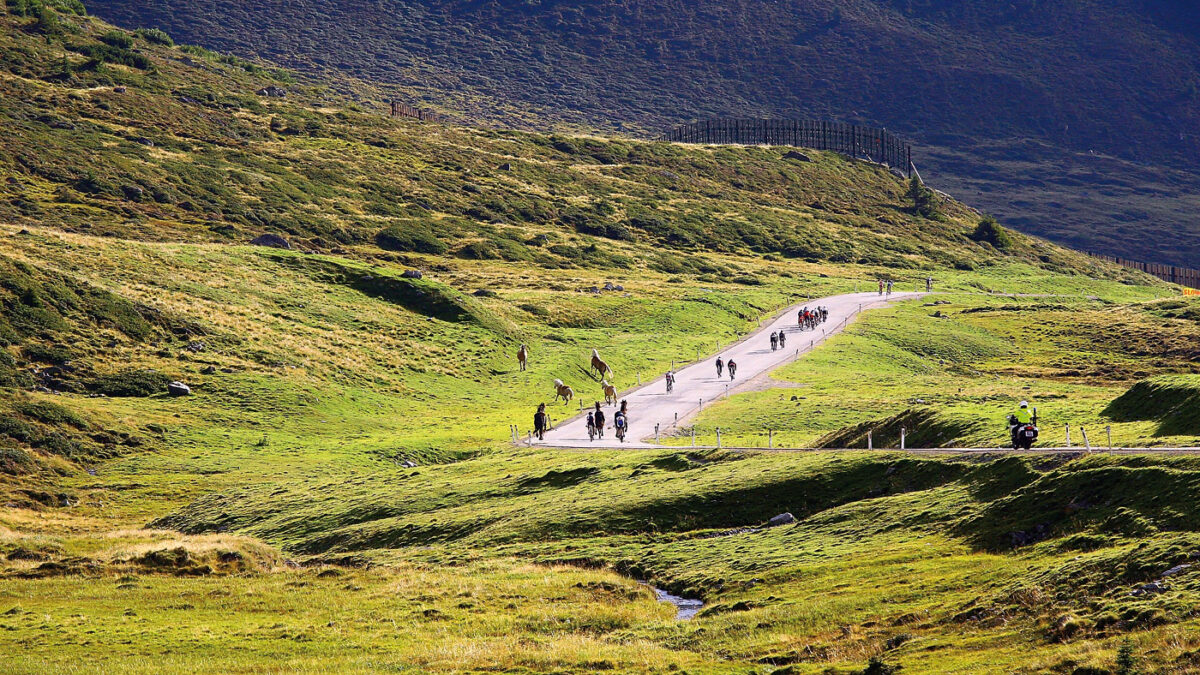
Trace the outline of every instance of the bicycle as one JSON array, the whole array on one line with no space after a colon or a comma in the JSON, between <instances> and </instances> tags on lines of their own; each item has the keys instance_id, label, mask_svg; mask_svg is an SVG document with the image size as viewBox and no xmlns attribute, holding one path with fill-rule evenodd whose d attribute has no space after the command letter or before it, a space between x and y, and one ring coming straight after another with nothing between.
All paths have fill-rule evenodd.
<instances>
[{"instance_id":1,"label":"bicycle","mask_svg":"<svg viewBox=\"0 0 1200 675\"><path fill-rule=\"evenodd\" d=\"M587 426L589 438L589 441L594 441L596 437L596 428L594 424L588 424Z\"/></svg>"}]
</instances>

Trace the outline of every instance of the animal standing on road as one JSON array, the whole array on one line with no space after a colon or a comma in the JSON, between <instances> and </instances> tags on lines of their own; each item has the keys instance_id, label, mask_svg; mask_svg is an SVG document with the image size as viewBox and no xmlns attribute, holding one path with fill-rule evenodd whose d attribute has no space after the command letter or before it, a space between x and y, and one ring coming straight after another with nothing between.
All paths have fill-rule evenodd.
<instances>
[{"instance_id":1,"label":"animal standing on road","mask_svg":"<svg viewBox=\"0 0 1200 675\"><path fill-rule=\"evenodd\" d=\"M611 384L606 380L603 380L601 384L606 404L612 403L614 405L617 401L617 396L615 386Z\"/></svg>"},{"instance_id":2,"label":"animal standing on road","mask_svg":"<svg viewBox=\"0 0 1200 675\"><path fill-rule=\"evenodd\" d=\"M592 349L591 364L591 368L597 371L597 376L603 379L606 375L613 376L614 374L612 370L606 362L601 359L597 349Z\"/></svg>"},{"instance_id":3,"label":"animal standing on road","mask_svg":"<svg viewBox=\"0 0 1200 675\"><path fill-rule=\"evenodd\" d=\"M564 405L573 399L573 391L571 387L565 384L559 379L555 379L554 382L556 390L555 401L559 398L563 398Z\"/></svg>"}]
</instances>

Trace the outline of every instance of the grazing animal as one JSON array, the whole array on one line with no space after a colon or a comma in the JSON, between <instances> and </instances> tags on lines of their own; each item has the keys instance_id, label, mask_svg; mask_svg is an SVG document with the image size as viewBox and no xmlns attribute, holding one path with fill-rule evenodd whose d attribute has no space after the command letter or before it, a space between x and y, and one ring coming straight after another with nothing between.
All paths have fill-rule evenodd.
<instances>
[{"instance_id":1,"label":"grazing animal","mask_svg":"<svg viewBox=\"0 0 1200 675\"><path fill-rule=\"evenodd\" d=\"M564 384L560 379L555 379L554 382L556 390L555 401L562 397L564 404L566 404L573 399L573 391L571 387Z\"/></svg>"},{"instance_id":2,"label":"grazing animal","mask_svg":"<svg viewBox=\"0 0 1200 675\"><path fill-rule=\"evenodd\" d=\"M612 376L615 374L605 361L601 359L597 350L592 348L591 365L592 369L596 370L599 377L604 378L605 375Z\"/></svg>"},{"instance_id":3,"label":"grazing animal","mask_svg":"<svg viewBox=\"0 0 1200 675\"><path fill-rule=\"evenodd\" d=\"M517 353L517 358L519 363L520 371L525 371L527 367L527 362L528 356L526 344L521 344L520 348Z\"/></svg>"},{"instance_id":4,"label":"grazing animal","mask_svg":"<svg viewBox=\"0 0 1200 675\"><path fill-rule=\"evenodd\" d=\"M617 394L614 385L610 384L606 379L601 382L606 404L610 403L615 404L617 401Z\"/></svg>"}]
</instances>

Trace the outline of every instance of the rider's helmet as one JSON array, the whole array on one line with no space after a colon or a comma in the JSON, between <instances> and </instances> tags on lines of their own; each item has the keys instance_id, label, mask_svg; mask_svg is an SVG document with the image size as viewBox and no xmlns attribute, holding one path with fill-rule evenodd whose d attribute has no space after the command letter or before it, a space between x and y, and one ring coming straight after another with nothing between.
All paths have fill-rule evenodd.
<instances>
[{"instance_id":1,"label":"rider's helmet","mask_svg":"<svg viewBox=\"0 0 1200 675\"><path fill-rule=\"evenodd\" d=\"M1029 406L1028 402L1026 401L1022 401L1018 404L1020 408L1028 408Z\"/></svg>"}]
</instances>

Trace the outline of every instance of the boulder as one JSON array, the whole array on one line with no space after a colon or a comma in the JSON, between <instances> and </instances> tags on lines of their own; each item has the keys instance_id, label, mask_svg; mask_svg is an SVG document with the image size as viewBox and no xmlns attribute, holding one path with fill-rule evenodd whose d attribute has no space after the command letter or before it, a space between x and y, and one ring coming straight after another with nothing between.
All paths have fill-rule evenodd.
<instances>
[{"instance_id":1,"label":"boulder","mask_svg":"<svg viewBox=\"0 0 1200 675\"><path fill-rule=\"evenodd\" d=\"M619 284L618 284L614 286L614 290L620 292L625 290L623 286Z\"/></svg>"},{"instance_id":2,"label":"boulder","mask_svg":"<svg viewBox=\"0 0 1200 675\"><path fill-rule=\"evenodd\" d=\"M173 397L179 397L188 396L192 393L190 387L182 382L175 381L168 384L168 394Z\"/></svg>"},{"instance_id":3,"label":"boulder","mask_svg":"<svg viewBox=\"0 0 1200 675\"><path fill-rule=\"evenodd\" d=\"M478 289L473 294L474 296L479 297L492 298L497 297L497 293L491 290L487 289Z\"/></svg>"},{"instance_id":4,"label":"boulder","mask_svg":"<svg viewBox=\"0 0 1200 675\"><path fill-rule=\"evenodd\" d=\"M1162 577L1168 577L1176 575L1185 571L1191 568L1193 566L1190 564L1180 564L1169 569L1163 573Z\"/></svg>"},{"instance_id":5,"label":"boulder","mask_svg":"<svg viewBox=\"0 0 1200 675\"><path fill-rule=\"evenodd\" d=\"M506 171L510 171L514 168L513 167L511 163L504 163L499 166L499 170Z\"/></svg>"},{"instance_id":6,"label":"boulder","mask_svg":"<svg viewBox=\"0 0 1200 675\"><path fill-rule=\"evenodd\" d=\"M126 87L124 86L117 86L113 88L113 92L116 93L125 93L126 91Z\"/></svg>"},{"instance_id":7,"label":"boulder","mask_svg":"<svg viewBox=\"0 0 1200 675\"><path fill-rule=\"evenodd\" d=\"M275 85L271 85L257 90L256 94L261 96L281 98L286 97L287 91L284 89Z\"/></svg>"},{"instance_id":8,"label":"boulder","mask_svg":"<svg viewBox=\"0 0 1200 675\"><path fill-rule=\"evenodd\" d=\"M803 162L809 162L813 161L810 157L798 151L793 150L786 153L783 157L783 159L793 160Z\"/></svg>"},{"instance_id":9,"label":"boulder","mask_svg":"<svg viewBox=\"0 0 1200 675\"><path fill-rule=\"evenodd\" d=\"M775 527L795 523L796 519L789 511L775 516L770 519L767 524L768 527Z\"/></svg>"},{"instance_id":10,"label":"boulder","mask_svg":"<svg viewBox=\"0 0 1200 675\"><path fill-rule=\"evenodd\" d=\"M278 235L268 233L260 236L254 239L250 242L252 245L284 249L292 249L290 242L282 237Z\"/></svg>"},{"instance_id":11,"label":"boulder","mask_svg":"<svg viewBox=\"0 0 1200 675\"><path fill-rule=\"evenodd\" d=\"M405 270L401 275L402 278L413 279L423 279L423 273L419 270Z\"/></svg>"},{"instance_id":12,"label":"boulder","mask_svg":"<svg viewBox=\"0 0 1200 675\"><path fill-rule=\"evenodd\" d=\"M145 137L139 137L134 139L134 142L148 147L153 147L155 146L154 142L150 139Z\"/></svg>"},{"instance_id":13,"label":"boulder","mask_svg":"<svg viewBox=\"0 0 1200 675\"><path fill-rule=\"evenodd\" d=\"M218 372L216 366L210 365L202 369L201 373L205 375L212 375Z\"/></svg>"},{"instance_id":14,"label":"boulder","mask_svg":"<svg viewBox=\"0 0 1200 675\"><path fill-rule=\"evenodd\" d=\"M616 288L614 284L610 282L606 282L603 287L603 290L608 291L612 291L616 290Z\"/></svg>"},{"instance_id":15,"label":"boulder","mask_svg":"<svg viewBox=\"0 0 1200 675\"><path fill-rule=\"evenodd\" d=\"M207 347L206 343L202 341L196 341L188 344L186 347L187 350L196 353L205 351Z\"/></svg>"}]
</instances>

